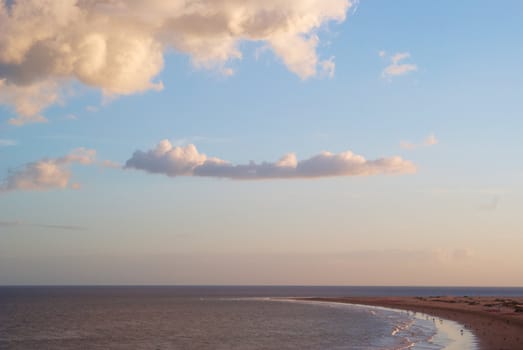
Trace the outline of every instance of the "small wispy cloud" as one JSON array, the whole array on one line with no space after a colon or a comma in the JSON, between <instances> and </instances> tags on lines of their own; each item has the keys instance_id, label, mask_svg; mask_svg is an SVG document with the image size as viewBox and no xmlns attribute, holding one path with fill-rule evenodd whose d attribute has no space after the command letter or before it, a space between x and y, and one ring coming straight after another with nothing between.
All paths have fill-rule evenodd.
<instances>
[{"instance_id":1,"label":"small wispy cloud","mask_svg":"<svg viewBox=\"0 0 523 350\"><path fill-rule=\"evenodd\" d=\"M441 264L446 264L462 262L472 259L475 254L473 249L465 247L449 248L447 247L443 248L437 247L439 248L418 250L400 249L368 250L351 251L339 254L336 256L339 262L343 262L344 261L348 263L358 260L363 261L370 261L370 260L386 262L392 264L405 261L415 261L418 263Z\"/></svg>"},{"instance_id":2,"label":"small wispy cloud","mask_svg":"<svg viewBox=\"0 0 523 350\"><path fill-rule=\"evenodd\" d=\"M34 162L28 163L15 170L9 171L6 179L0 185L0 193L19 190L26 191L39 191L63 188L67 188L71 177L70 164L75 163L86 165L94 163L96 155L96 151L91 149L79 148L62 157L45 159ZM74 183L71 188L78 187Z\"/></svg>"},{"instance_id":3,"label":"small wispy cloud","mask_svg":"<svg viewBox=\"0 0 523 350\"><path fill-rule=\"evenodd\" d=\"M435 145L439 143L439 141L435 136L434 134L431 134L425 138L421 143L414 143L407 141L402 141L400 142L400 146L401 148L411 150L416 149L422 147L429 147Z\"/></svg>"},{"instance_id":4,"label":"small wispy cloud","mask_svg":"<svg viewBox=\"0 0 523 350\"><path fill-rule=\"evenodd\" d=\"M503 199L510 191L503 188L481 187L476 188L472 187L468 188L463 186L459 186L455 187L442 187L430 188L421 192L432 196L441 198L444 197L449 197L449 201L464 201L473 209L482 212L495 212L499 207Z\"/></svg>"},{"instance_id":5,"label":"small wispy cloud","mask_svg":"<svg viewBox=\"0 0 523 350\"><path fill-rule=\"evenodd\" d=\"M233 68L227 67L223 67L225 68L220 69L220 71L219 71L222 75L226 77L230 77L235 75L235 70Z\"/></svg>"},{"instance_id":6,"label":"small wispy cloud","mask_svg":"<svg viewBox=\"0 0 523 350\"><path fill-rule=\"evenodd\" d=\"M120 169L124 166L123 165L117 162L116 162L109 160L105 160L100 163L100 166L104 168Z\"/></svg>"},{"instance_id":7,"label":"small wispy cloud","mask_svg":"<svg viewBox=\"0 0 523 350\"><path fill-rule=\"evenodd\" d=\"M21 221L0 221L0 227L24 227L26 226L44 228L48 228L64 230L86 230L86 227L79 226L73 225L66 225L48 224L44 224L32 223Z\"/></svg>"},{"instance_id":8,"label":"small wispy cloud","mask_svg":"<svg viewBox=\"0 0 523 350\"><path fill-rule=\"evenodd\" d=\"M484 198L499 198L506 195L508 193L507 189L502 188L484 187L475 188L471 187L469 188L462 186L456 187L439 187L429 188L421 192L435 196L481 196Z\"/></svg>"},{"instance_id":9,"label":"small wispy cloud","mask_svg":"<svg viewBox=\"0 0 523 350\"><path fill-rule=\"evenodd\" d=\"M70 120L77 120L79 119L77 115L73 114L67 114L65 117L65 119Z\"/></svg>"},{"instance_id":10,"label":"small wispy cloud","mask_svg":"<svg viewBox=\"0 0 523 350\"><path fill-rule=\"evenodd\" d=\"M13 146L17 145L17 142L13 140L9 139L0 139L0 147L4 147Z\"/></svg>"},{"instance_id":11,"label":"small wispy cloud","mask_svg":"<svg viewBox=\"0 0 523 350\"><path fill-rule=\"evenodd\" d=\"M478 206L478 209L481 211L496 211L499 205L501 198L501 196L499 195L493 195L488 201L483 203Z\"/></svg>"},{"instance_id":12,"label":"small wispy cloud","mask_svg":"<svg viewBox=\"0 0 523 350\"><path fill-rule=\"evenodd\" d=\"M70 189L75 190L80 190L82 187L83 186L79 183L73 183L70 185Z\"/></svg>"},{"instance_id":13,"label":"small wispy cloud","mask_svg":"<svg viewBox=\"0 0 523 350\"><path fill-rule=\"evenodd\" d=\"M417 71L418 69L417 65L412 63L405 63L404 61L409 59L411 57L410 53L406 52L395 53L395 54L388 56L385 51L379 51L378 55L383 58L388 58L390 60L390 64L382 71L382 77L389 79L393 77L404 75L411 72Z\"/></svg>"},{"instance_id":14,"label":"small wispy cloud","mask_svg":"<svg viewBox=\"0 0 523 350\"><path fill-rule=\"evenodd\" d=\"M400 174L413 173L417 170L413 163L400 157L381 158L373 160L368 160L361 156L348 151L336 154L328 152L322 152L307 159L299 161L294 153L288 153L275 162L250 163L235 165L219 158L209 157L199 152L193 144L182 147L173 145L167 140L162 140L154 149L147 151L136 151L126 163L124 168L141 170L151 173L163 174L171 177L182 176L190 176L224 178L235 180L298 179L349 176L366 176L382 174Z\"/></svg>"},{"instance_id":15,"label":"small wispy cloud","mask_svg":"<svg viewBox=\"0 0 523 350\"><path fill-rule=\"evenodd\" d=\"M473 249L469 248L458 248L450 249L440 248L436 248L431 251L432 258L437 262L444 264L451 264L459 262L464 262L470 260L474 257L475 253Z\"/></svg>"},{"instance_id":16,"label":"small wispy cloud","mask_svg":"<svg viewBox=\"0 0 523 350\"><path fill-rule=\"evenodd\" d=\"M424 144L426 146L430 146L435 145L439 143L439 141L435 136L434 134L431 134L425 139Z\"/></svg>"},{"instance_id":17,"label":"small wispy cloud","mask_svg":"<svg viewBox=\"0 0 523 350\"><path fill-rule=\"evenodd\" d=\"M335 67L334 56L330 58L330 59L322 61L320 64L322 74L330 79L334 78L335 71Z\"/></svg>"}]
</instances>

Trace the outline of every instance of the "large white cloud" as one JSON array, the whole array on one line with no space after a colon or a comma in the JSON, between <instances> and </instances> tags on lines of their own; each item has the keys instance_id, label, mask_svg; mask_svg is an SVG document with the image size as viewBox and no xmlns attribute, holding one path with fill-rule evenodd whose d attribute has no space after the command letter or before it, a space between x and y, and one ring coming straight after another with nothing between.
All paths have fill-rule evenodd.
<instances>
[{"instance_id":1,"label":"large white cloud","mask_svg":"<svg viewBox=\"0 0 523 350\"><path fill-rule=\"evenodd\" d=\"M96 153L94 150L82 148L74 149L70 154L57 158L43 159L38 161L26 164L20 168L9 172L7 177L4 183L0 183L0 193L5 192L18 190L27 191L36 191L67 188L71 175L70 168L70 164L75 163L86 165L93 163L95 159Z\"/></svg>"},{"instance_id":2,"label":"large white cloud","mask_svg":"<svg viewBox=\"0 0 523 350\"><path fill-rule=\"evenodd\" d=\"M268 162L234 165L226 161L216 158L209 158L205 154L199 153L195 146L191 144L183 147L179 146L174 147L168 140L162 140L154 149L147 151L136 151L126 163L125 168L132 168L165 175L173 177L178 176L193 176L226 178L240 180L280 179L303 178L313 178L343 176L364 176L382 174L397 174L412 173L416 171L415 165L411 162L398 157L382 158L374 160L366 160L363 156L356 155L349 151L336 154L324 152L307 159L298 161L295 154L291 153L284 156L277 162Z\"/></svg>"},{"instance_id":3,"label":"large white cloud","mask_svg":"<svg viewBox=\"0 0 523 350\"><path fill-rule=\"evenodd\" d=\"M19 117L9 121L16 125L45 120L40 115L41 110L57 101L63 82L72 79L102 90L105 94L120 95L161 88L163 83L153 81L162 69L164 51L170 48L189 55L195 66L205 68L217 68L229 75L232 71L224 65L229 61L243 57L238 44L242 41L254 41L270 47L289 69L303 79L314 76L323 69L330 75L334 70L333 61L319 59L316 50L319 40L315 31L329 21L343 21L348 10L357 0L95 0L18 0L9 5L6 0L0 0L0 103L13 106Z\"/></svg>"}]
</instances>

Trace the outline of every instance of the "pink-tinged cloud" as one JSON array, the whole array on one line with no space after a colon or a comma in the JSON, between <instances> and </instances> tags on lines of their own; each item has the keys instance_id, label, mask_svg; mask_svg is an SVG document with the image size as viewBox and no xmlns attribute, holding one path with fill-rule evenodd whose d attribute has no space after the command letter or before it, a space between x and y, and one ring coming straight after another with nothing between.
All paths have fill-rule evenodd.
<instances>
[{"instance_id":1,"label":"pink-tinged cloud","mask_svg":"<svg viewBox=\"0 0 523 350\"><path fill-rule=\"evenodd\" d=\"M438 144L439 140L436 138L434 134L431 134L424 140L423 144L426 146L430 146Z\"/></svg>"},{"instance_id":2,"label":"pink-tinged cloud","mask_svg":"<svg viewBox=\"0 0 523 350\"><path fill-rule=\"evenodd\" d=\"M412 150L423 147L428 147L433 146L439 143L439 141L435 136L434 134L431 134L425 138L422 143L414 143L407 141L401 141L400 143L400 147L404 149L411 150Z\"/></svg>"},{"instance_id":3,"label":"pink-tinged cloud","mask_svg":"<svg viewBox=\"0 0 523 350\"><path fill-rule=\"evenodd\" d=\"M101 90L106 96L127 95L148 90L159 90L163 88L162 82L156 80L164 65L164 52L172 50L188 55L196 68L217 70L227 76L235 73L228 65L230 61L242 59L241 42L249 41L269 48L291 72L304 79L319 75L333 76L335 67L332 59L322 60L317 53L319 28L332 21L343 22L348 11L358 0L289 0L281 1L247 0L238 1L228 0L141 0L125 1L103 0L19 0L12 2L0 1L0 97L0 103L12 106L18 116L8 121L14 125L46 121L40 111L60 100L62 85L72 80Z\"/></svg>"},{"instance_id":4,"label":"pink-tinged cloud","mask_svg":"<svg viewBox=\"0 0 523 350\"><path fill-rule=\"evenodd\" d=\"M102 167L105 168L120 169L122 168L122 164L109 160L105 160L98 164Z\"/></svg>"},{"instance_id":5,"label":"pink-tinged cloud","mask_svg":"<svg viewBox=\"0 0 523 350\"><path fill-rule=\"evenodd\" d=\"M410 58L410 53L406 52L402 53L396 53L390 57L390 64L383 70L382 75L383 78L390 78L407 74L407 73L417 71L418 69L417 65L409 63L402 62ZM380 51L379 54L380 57L385 57L386 55L385 51Z\"/></svg>"},{"instance_id":6,"label":"pink-tinged cloud","mask_svg":"<svg viewBox=\"0 0 523 350\"><path fill-rule=\"evenodd\" d=\"M69 154L58 158L44 159L34 162L26 164L20 168L9 172L7 177L3 184L0 184L0 193L19 190L26 191L38 191L67 188L71 177L70 164L75 163L86 165L93 163L95 159L96 151L90 149L80 148L74 150ZM80 184L72 183L71 188L76 189L80 189Z\"/></svg>"},{"instance_id":7,"label":"pink-tinged cloud","mask_svg":"<svg viewBox=\"0 0 523 350\"><path fill-rule=\"evenodd\" d=\"M124 168L141 170L151 173L163 174L171 177L182 176L191 176L225 178L236 180L248 180L312 178L351 176L365 176L383 174L402 174L413 173L417 170L413 163L400 157L393 157L368 160L349 151L336 154L324 152L307 159L298 161L294 153L289 153L276 162L249 163L236 165L221 159L208 157L204 154L198 152L195 146L191 144L184 147L174 146L167 140L163 140L153 149L145 152L138 149L126 163Z\"/></svg>"},{"instance_id":8,"label":"pink-tinged cloud","mask_svg":"<svg viewBox=\"0 0 523 350\"><path fill-rule=\"evenodd\" d=\"M49 105L56 103L59 99L59 94L57 90L57 84L49 81L37 82L30 85L22 85L10 84L7 79L2 79L2 66L0 60L0 104L13 105L17 116L8 120L8 124L16 126L32 123L44 123L48 120L40 114L41 110Z\"/></svg>"}]
</instances>

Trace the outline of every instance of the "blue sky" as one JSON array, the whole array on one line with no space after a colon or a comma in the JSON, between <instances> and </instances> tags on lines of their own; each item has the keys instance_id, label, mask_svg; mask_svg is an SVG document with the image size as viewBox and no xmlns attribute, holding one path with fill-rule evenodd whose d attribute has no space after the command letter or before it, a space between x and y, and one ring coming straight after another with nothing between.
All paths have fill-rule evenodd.
<instances>
[{"instance_id":1,"label":"blue sky","mask_svg":"<svg viewBox=\"0 0 523 350\"><path fill-rule=\"evenodd\" d=\"M21 61L7 55L23 41L12 28L28 28L41 14L33 11L30 20L12 17L4 34L0 35L0 97L0 167L4 180L0 197L0 284L172 283L185 284L328 284L523 285L517 273L523 266L518 247L522 247L520 205L523 198L521 151L523 77L520 15L523 7L519 1L441 1L437 2L361 0L357 5L341 0L313 1L305 10L299 2L286 1L286 16L314 16L322 26L298 26L279 47L281 38L244 39L258 35L248 32L236 38L236 49L226 48L226 59L206 59L214 47L222 48L220 39L202 48L194 45L182 24L171 31L173 43L130 27L129 35L150 35L162 44L163 69L138 81L146 65L136 66L136 75L109 77L116 67L90 81L79 69L65 73L52 67L23 85L19 80L34 71L24 50ZM42 106L36 113L25 113L24 125L11 125L8 120L21 117L16 110L22 102L13 97L14 87L36 86L42 81L59 84L60 99ZM163 139L184 151L191 143L197 147L199 160L161 158L152 152ZM208 162L210 156L235 164L271 162L266 176L258 166L254 178L242 179L241 169ZM27 166L46 159L63 172L43 185ZM316 34L315 66L301 61L310 51L300 55L299 68L288 61L304 47L294 37L311 39ZM320 156L306 168L281 168L277 160L293 151L298 161ZM89 37L71 22L60 28L52 28L49 40L58 40L65 29L75 33L71 46ZM130 170L121 168L137 150L143 151L143 161ZM277 9L262 24L279 33ZM349 150L366 158L365 164L340 155ZM243 3L256 14L262 3L252 0ZM398 69L394 75L384 74L396 56ZM144 86L150 81L164 83L161 91ZM95 156L72 152L80 147L97 152ZM330 71L320 64L332 58L336 70ZM399 164L372 162L400 156ZM151 16L158 16L154 2L147 5ZM211 21L204 17L197 32L206 27ZM216 178L217 171L228 171L228 178ZM96 10L96 16L109 16L104 8ZM34 122L40 115L48 120L44 123ZM191 170L183 171L177 167L188 164ZM34 46L44 39L31 37ZM32 1L19 1L30 8ZM12 182L23 177L28 183Z\"/></svg>"}]
</instances>

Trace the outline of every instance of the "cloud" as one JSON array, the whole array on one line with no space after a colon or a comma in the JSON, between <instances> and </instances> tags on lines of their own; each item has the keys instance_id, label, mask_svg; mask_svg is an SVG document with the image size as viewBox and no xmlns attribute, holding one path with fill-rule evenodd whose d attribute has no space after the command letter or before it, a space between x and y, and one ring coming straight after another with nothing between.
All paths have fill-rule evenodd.
<instances>
[{"instance_id":1,"label":"cloud","mask_svg":"<svg viewBox=\"0 0 523 350\"><path fill-rule=\"evenodd\" d=\"M481 211L493 211L497 210L498 207L501 199L501 196L497 195L494 195L489 201L480 205L479 205L478 209Z\"/></svg>"},{"instance_id":2,"label":"cloud","mask_svg":"<svg viewBox=\"0 0 523 350\"><path fill-rule=\"evenodd\" d=\"M48 228L66 230L85 230L86 228L84 227L72 225L65 225L47 224L43 224L31 223L20 221L0 221L0 227L19 227L27 226L44 228Z\"/></svg>"},{"instance_id":3,"label":"cloud","mask_svg":"<svg viewBox=\"0 0 523 350\"><path fill-rule=\"evenodd\" d=\"M402 63L404 60L409 59L411 55L407 51L402 53L397 53L389 57L391 63L383 70L382 75L383 78L390 78L407 74L407 73L417 71L418 69L417 65L410 63ZM387 56L385 51L379 51L379 56L383 58Z\"/></svg>"},{"instance_id":4,"label":"cloud","mask_svg":"<svg viewBox=\"0 0 523 350\"><path fill-rule=\"evenodd\" d=\"M423 145L426 146L430 146L435 145L439 143L439 141L435 136L434 134L430 134L424 141Z\"/></svg>"},{"instance_id":5,"label":"cloud","mask_svg":"<svg viewBox=\"0 0 523 350\"><path fill-rule=\"evenodd\" d=\"M0 147L14 146L17 145L17 142L13 140L7 139L0 139Z\"/></svg>"},{"instance_id":6,"label":"cloud","mask_svg":"<svg viewBox=\"0 0 523 350\"><path fill-rule=\"evenodd\" d=\"M382 158L374 160L368 160L349 151L336 154L324 152L307 159L298 161L294 153L285 154L278 162L265 162L259 163L251 162L247 164L234 165L224 160L217 158L211 158L199 152L193 144L185 146L174 146L167 140L163 140L153 149L145 152L138 149L125 164L125 168L142 170L151 173L163 174L171 177L182 176L192 176L226 178L237 180L287 179L298 178L314 178L344 176L365 176L383 174L398 174L413 173L417 170L414 164L399 157Z\"/></svg>"},{"instance_id":7,"label":"cloud","mask_svg":"<svg viewBox=\"0 0 523 350\"><path fill-rule=\"evenodd\" d=\"M13 84L9 84L6 79L2 79L2 67L0 62L0 104L13 105L16 113L17 117L9 119L8 123L12 125L19 126L30 123L44 123L48 120L40 114L41 110L49 105L59 101L59 94L57 91L57 84L50 81L37 82L26 86Z\"/></svg>"},{"instance_id":8,"label":"cloud","mask_svg":"<svg viewBox=\"0 0 523 350\"><path fill-rule=\"evenodd\" d=\"M122 169L122 164L109 160L105 160L99 164L104 168Z\"/></svg>"},{"instance_id":9,"label":"cloud","mask_svg":"<svg viewBox=\"0 0 523 350\"><path fill-rule=\"evenodd\" d=\"M401 148L411 150L416 149L422 147L429 147L435 145L439 143L439 141L435 136L434 134L430 134L430 135L426 137L423 141L423 142L418 144L407 141L402 141L400 142L400 146Z\"/></svg>"},{"instance_id":10,"label":"cloud","mask_svg":"<svg viewBox=\"0 0 523 350\"><path fill-rule=\"evenodd\" d=\"M334 57L331 57L330 59L322 61L320 64L323 74L327 76L331 79L334 77L335 71L335 66Z\"/></svg>"},{"instance_id":11,"label":"cloud","mask_svg":"<svg viewBox=\"0 0 523 350\"><path fill-rule=\"evenodd\" d=\"M469 260L473 258L475 254L473 250L469 248L465 248L445 249L440 248L434 249L431 253L433 259L438 262L443 264L461 262Z\"/></svg>"},{"instance_id":12,"label":"cloud","mask_svg":"<svg viewBox=\"0 0 523 350\"><path fill-rule=\"evenodd\" d=\"M380 261L386 264L409 263L414 261L419 264L427 263L432 264L444 264L460 262L464 262L473 258L475 254L473 249L469 248L445 248L437 247L439 248L417 250L401 249L368 250L352 251L335 255L339 262L353 263L351 261Z\"/></svg>"},{"instance_id":13,"label":"cloud","mask_svg":"<svg viewBox=\"0 0 523 350\"><path fill-rule=\"evenodd\" d=\"M70 185L70 189L76 190L80 190L82 186L80 183L73 183Z\"/></svg>"},{"instance_id":14,"label":"cloud","mask_svg":"<svg viewBox=\"0 0 523 350\"><path fill-rule=\"evenodd\" d=\"M74 150L69 154L58 158L44 159L34 162L26 164L17 170L9 171L8 175L4 183L0 183L0 193L18 190L29 191L38 191L65 188L67 187L71 176L69 168L72 163L77 163L87 165L94 162L96 154L94 150L79 148ZM73 184L71 188L77 188L78 184Z\"/></svg>"},{"instance_id":15,"label":"cloud","mask_svg":"<svg viewBox=\"0 0 523 350\"><path fill-rule=\"evenodd\" d=\"M40 111L61 100L61 87L72 79L101 90L105 96L127 95L150 90L163 89L162 81L154 81L163 68L165 51L172 50L188 55L196 68L215 69L227 75L235 73L227 65L230 61L242 59L240 42L251 41L270 48L290 70L303 80L323 73L331 77L334 71L334 63L331 59L323 60L318 57L317 48L319 42L318 29L331 21L344 22L348 10L358 1L354 0L289 0L283 1L241 0L148 0L19 0L9 4L4 0L0 4L0 103L12 106L19 116L9 121L15 125L46 121Z\"/></svg>"}]
</instances>

